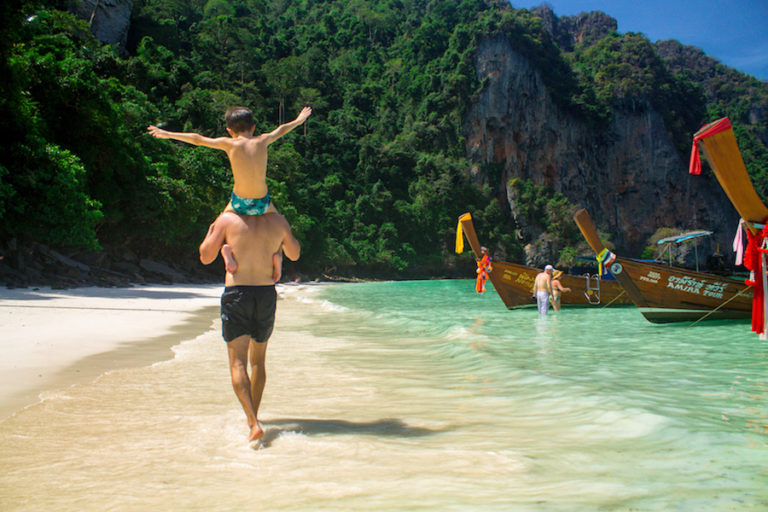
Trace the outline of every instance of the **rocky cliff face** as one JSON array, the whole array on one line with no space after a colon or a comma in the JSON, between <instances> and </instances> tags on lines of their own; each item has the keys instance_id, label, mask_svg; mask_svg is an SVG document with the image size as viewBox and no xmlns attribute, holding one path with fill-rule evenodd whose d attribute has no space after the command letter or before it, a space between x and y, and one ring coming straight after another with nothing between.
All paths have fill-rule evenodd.
<instances>
[{"instance_id":1,"label":"rocky cliff face","mask_svg":"<svg viewBox=\"0 0 768 512\"><path fill-rule=\"evenodd\" d=\"M464 124L468 157L473 165L473 178L479 182L487 182L502 194L506 191L508 211L515 215L514 198L508 185L509 179L517 177L550 187L568 197L570 201L587 209L600 230L610 233L619 251L629 256L637 256L647 244L647 240L659 227L704 228L715 231L715 241L728 248L738 221L737 214L714 178L710 176L689 176L686 157L676 151L660 114L647 105L633 111L617 110L610 125L598 131L591 129L582 121L560 110L552 101L540 74L525 57L515 51L506 37L500 35L481 41L475 60L477 78L485 86L469 110ZM538 234L532 231L522 235L533 242Z\"/></svg>"},{"instance_id":2,"label":"rocky cliff face","mask_svg":"<svg viewBox=\"0 0 768 512\"><path fill-rule=\"evenodd\" d=\"M576 16L566 16L558 18L550 8L545 6L541 6L530 10L542 19L543 26L550 34L554 42L564 51L573 51L575 45L579 43L588 45L617 30L618 26L615 19L600 11L584 12Z\"/></svg>"},{"instance_id":3,"label":"rocky cliff face","mask_svg":"<svg viewBox=\"0 0 768 512\"><path fill-rule=\"evenodd\" d=\"M91 31L98 40L107 43L118 43L121 49L125 48L130 21L131 12L133 7L133 0L82 0L72 4L71 10L76 16L89 22Z\"/></svg>"}]
</instances>

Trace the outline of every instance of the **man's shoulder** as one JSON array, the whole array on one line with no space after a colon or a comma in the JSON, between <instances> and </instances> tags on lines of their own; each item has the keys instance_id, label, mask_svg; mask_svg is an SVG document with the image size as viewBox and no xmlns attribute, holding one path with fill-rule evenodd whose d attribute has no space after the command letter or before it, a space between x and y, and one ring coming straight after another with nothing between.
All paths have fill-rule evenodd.
<instances>
[{"instance_id":1,"label":"man's shoulder","mask_svg":"<svg viewBox=\"0 0 768 512\"><path fill-rule=\"evenodd\" d=\"M230 226L236 224L242 224L244 221L244 216L233 211L226 210L220 214L216 221L217 223L221 223L224 227Z\"/></svg>"},{"instance_id":2,"label":"man's shoulder","mask_svg":"<svg viewBox=\"0 0 768 512\"><path fill-rule=\"evenodd\" d=\"M262 216L269 222L277 226L286 226L289 224L286 218L282 214L275 212L271 213L267 213Z\"/></svg>"}]
</instances>

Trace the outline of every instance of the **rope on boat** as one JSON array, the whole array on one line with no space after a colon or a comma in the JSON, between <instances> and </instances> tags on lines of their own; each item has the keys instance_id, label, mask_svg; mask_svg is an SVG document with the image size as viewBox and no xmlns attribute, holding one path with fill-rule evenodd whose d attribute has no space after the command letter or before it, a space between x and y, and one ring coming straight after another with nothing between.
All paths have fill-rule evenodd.
<instances>
[{"instance_id":1,"label":"rope on boat","mask_svg":"<svg viewBox=\"0 0 768 512\"><path fill-rule=\"evenodd\" d=\"M730 298L711 311L707 313L697 320L687 327L692 327L723 307L724 306L739 296L743 293L752 288L752 286L748 286L740 291Z\"/></svg>"},{"instance_id":2,"label":"rope on boat","mask_svg":"<svg viewBox=\"0 0 768 512\"><path fill-rule=\"evenodd\" d=\"M608 303L601 308L602 309L603 309L609 306L627 292L624 290L622 290L617 296Z\"/></svg>"}]
</instances>

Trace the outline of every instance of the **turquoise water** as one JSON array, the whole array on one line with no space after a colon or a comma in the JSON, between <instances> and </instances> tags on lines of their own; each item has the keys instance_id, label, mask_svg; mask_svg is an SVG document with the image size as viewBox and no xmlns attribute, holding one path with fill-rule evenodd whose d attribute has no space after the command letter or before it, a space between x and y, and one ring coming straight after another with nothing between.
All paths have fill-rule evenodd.
<instances>
[{"instance_id":1,"label":"turquoise water","mask_svg":"<svg viewBox=\"0 0 768 512\"><path fill-rule=\"evenodd\" d=\"M91 383L49 393L43 402L0 423L0 507L4 510L141 510L177 508L196 510L692 510L768 510L768 343L759 340L745 323L687 326L649 324L635 308L568 309L541 319L534 310L507 311L492 290L479 297L470 281L420 281L282 287L278 321L268 353L268 380L261 416L266 426L265 447L255 452L246 447L244 419L231 389L216 318L209 332L174 347L175 358L145 368L116 370Z\"/></svg>"}]
</instances>

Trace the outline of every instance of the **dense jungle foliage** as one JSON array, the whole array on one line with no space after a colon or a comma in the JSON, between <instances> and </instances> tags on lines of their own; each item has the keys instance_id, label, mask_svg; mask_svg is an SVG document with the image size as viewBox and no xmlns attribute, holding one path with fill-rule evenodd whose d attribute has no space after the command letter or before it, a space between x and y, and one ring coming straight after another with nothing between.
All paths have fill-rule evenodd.
<instances>
[{"instance_id":1,"label":"dense jungle foliage","mask_svg":"<svg viewBox=\"0 0 768 512\"><path fill-rule=\"evenodd\" d=\"M465 211L473 211L483 238L513 258L520 256L522 240L497 191L477 186L470 181L464 144L463 117L480 87L471 60L480 38L502 32L539 68L555 102L568 111L598 126L610 118L613 110L648 101L662 112L683 153L689 149L690 134L721 106L708 97L696 77L667 64L643 35L612 33L593 44L562 53L533 12L512 9L504 0L135 0L126 52L93 39L85 22L66 12L67 0L5 0L0 8L0 126L4 137L0 171L0 244L39 242L68 250L129 251L180 262L192 262L208 225L226 204L231 190L231 174L224 153L148 137L145 127L152 122L173 130L225 136L223 113L228 106L244 105L253 109L259 133L293 118L305 104L315 109L309 122L270 147L268 182L273 199L303 244L303 256L296 269L307 272L420 277L443 274L458 261L452 252L456 218ZM549 193L548 214L536 219L570 255L579 233L556 223L572 208L565 198ZM736 129L752 172L766 174L768 154L746 110ZM743 74L735 73L720 86L734 90L730 102L738 103ZM768 193L768 177L762 176L761 192Z\"/></svg>"}]
</instances>

